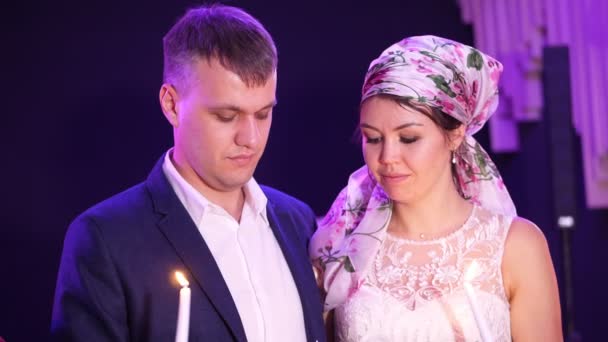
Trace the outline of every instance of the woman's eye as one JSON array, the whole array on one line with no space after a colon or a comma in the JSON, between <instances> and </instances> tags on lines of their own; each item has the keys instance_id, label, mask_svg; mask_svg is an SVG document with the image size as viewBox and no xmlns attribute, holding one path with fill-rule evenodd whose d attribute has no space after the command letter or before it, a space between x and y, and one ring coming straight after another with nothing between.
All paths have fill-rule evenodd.
<instances>
[{"instance_id":1,"label":"woman's eye","mask_svg":"<svg viewBox=\"0 0 608 342\"><path fill-rule=\"evenodd\" d=\"M402 143L409 144L416 142L419 138L417 137L401 137L400 140Z\"/></svg>"},{"instance_id":2,"label":"woman's eye","mask_svg":"<svg viewBox=\"0 0 608 342\"><path fill-rule=\"evenodd\" d=\"M366 143L371 144L376 144L380 142L381 140L381 138L379 137L374 138L370 137L365 137L366 141Z\"/></svg>"}]
</instances>

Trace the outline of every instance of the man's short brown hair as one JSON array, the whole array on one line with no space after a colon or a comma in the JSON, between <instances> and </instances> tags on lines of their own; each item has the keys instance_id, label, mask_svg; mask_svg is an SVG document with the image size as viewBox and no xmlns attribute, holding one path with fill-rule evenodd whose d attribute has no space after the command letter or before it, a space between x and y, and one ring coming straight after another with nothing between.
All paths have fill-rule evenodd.
<instances>
[{"instance_id":1,"label":"man's short brown hair","mask_svg":"<svg viewBox=\"0 0 608 342\"><path fill-rule=\"evenodd\" d=\"M165 82L175 86L185 80L190 67L197 61L217 58L223 67L237 74L247 86L258 86L263 85L271 74L277 69L277 54L275 45L271 36L259 21L241 9L225 5L213 4L190 9L176 23L163 38L164 62L163 78Z\"/></svg>"}]
</instances>

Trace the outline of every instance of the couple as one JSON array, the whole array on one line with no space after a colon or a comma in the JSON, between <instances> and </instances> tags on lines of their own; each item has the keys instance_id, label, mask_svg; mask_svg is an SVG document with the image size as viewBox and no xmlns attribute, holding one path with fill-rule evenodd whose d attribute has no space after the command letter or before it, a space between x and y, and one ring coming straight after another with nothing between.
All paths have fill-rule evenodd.
<instances>
[{"instance_id":1,"label":"couple","mask_svg":"<svg viewBox=\"0 0 608 342\"><path fill-rule=\"evenodd\" d=\"M175 269L184 272L191 286L190 341L326 341L326 324L331 338L352 341L479 341L480 330L463 292L464 272L475 262L477 270L469 280L493 340L558 340L561 334L556 280L544 237L532 223L516 217L514 207L492 161L471 135L483 125L496 107L500 63L470 47L435 36L411 37L392 46L371 64L364 83L360 119L361 138L366 166L355 172L318 228L314 214L307 205L274 189L258 185L251 177L267 143L275 103L277 54L272 38L259 22L244 11L230 6L214 5L190 9L164 36L164 80L159 96L162 112L173 127L174 146L159 159L146 181L87 210L72 223L66 235L53 307L52 336L57 341L173 341L178 307L178 286L170 280Z\"/></svg>"}]
</instances>

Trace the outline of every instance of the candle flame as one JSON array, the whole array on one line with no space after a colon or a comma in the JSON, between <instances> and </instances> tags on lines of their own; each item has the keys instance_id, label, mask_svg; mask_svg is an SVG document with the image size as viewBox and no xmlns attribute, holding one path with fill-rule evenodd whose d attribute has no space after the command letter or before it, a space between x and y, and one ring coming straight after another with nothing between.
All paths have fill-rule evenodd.
<instances>
[{"instance_id":1,"label":"candle flame","mask_svg":"<svg viewBox=\"0 0 608 342\"><path fill-rule=\"evenodd\" d=\"M479 270L479 266L475 260L470 264L470 265L468 269L465 274L464 281L467 282L471 282L478 274Z\"/></svg>"},{"instance_id":2,"label":"candle flame","mask_svg":"<svg viewBox=\"0 0 608 342\"><path fill-rule=\"evenodd\" d=\"M175 274L176 279L181 286L183 287L187 287L189 284L188 280L187 279L182 272L178 271L176 271Z\"/></svg>"}]
</instances>

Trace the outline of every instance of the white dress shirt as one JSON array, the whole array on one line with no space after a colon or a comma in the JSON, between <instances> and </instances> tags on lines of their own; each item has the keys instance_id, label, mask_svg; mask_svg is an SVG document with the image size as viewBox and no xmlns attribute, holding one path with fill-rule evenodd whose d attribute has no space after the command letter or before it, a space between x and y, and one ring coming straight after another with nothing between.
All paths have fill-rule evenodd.
<instances>
[{"instance_id":1,"label":"white dress shirt","mask_svg":"<svg viewBox=\"0 0 608 342\"><path fill-rule=\"evenodd\" d=\"M194 189L177 171L170 157L172 149L166 153L163 165L163 171L177 196L186 209L209 248L220 270L234 301L243 325L248 341L307 341L300 298L288 265L269 224L266 212L267 197L253 178L244 185L245 200L240 222L238 222L222 208L206 199L202 194Z\"/></svg>"}]
</instances>

